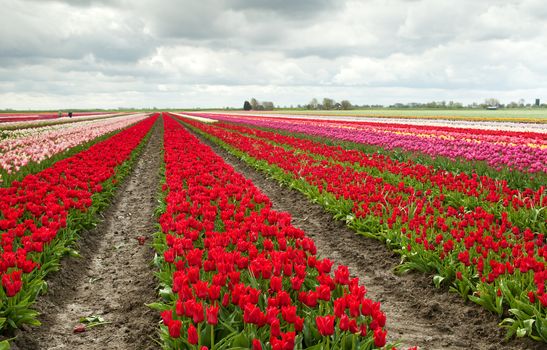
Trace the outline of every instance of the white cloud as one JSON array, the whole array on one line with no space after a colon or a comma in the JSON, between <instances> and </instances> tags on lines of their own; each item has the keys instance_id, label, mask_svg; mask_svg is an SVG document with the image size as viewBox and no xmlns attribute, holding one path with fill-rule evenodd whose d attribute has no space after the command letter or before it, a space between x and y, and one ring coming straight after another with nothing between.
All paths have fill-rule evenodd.
<instances>
[{"instance_id":1,"label":"white cloud","mask_svg":"<svg viewBox=\"0 0 547 350\"><path fill-rule=\"evenodd\" d=\"M401 101L458 100L465 102L480 101L487 97L512 100L538 98L546 99L543 82L547 79L547 8L541 0L505 1L481 1L395 0L244 1L240 0L169 1L89 0L70 1L4 0L0 21L0 108L59 108L76 103L87 107L146 106L239 106L242 100L253 96L281 104L305 104L313 97L347 98L356 103L393 103Z\"/></svg>"}]
</instances>

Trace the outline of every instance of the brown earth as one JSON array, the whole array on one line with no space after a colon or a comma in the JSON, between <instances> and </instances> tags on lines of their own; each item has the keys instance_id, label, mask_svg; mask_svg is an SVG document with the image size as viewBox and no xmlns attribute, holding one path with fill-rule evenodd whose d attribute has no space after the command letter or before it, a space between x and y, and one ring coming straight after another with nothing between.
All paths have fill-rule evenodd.
<instances>
[{"instance_id":1,"label":"brown earth","mask_svg":"<svg viewBox=\"0 0 547 350\"><path fill-rule=\"evenodd\" d=\"M49 289L47 294L39 298L36 305L40 314L41 327L20 332L11 349L53 350L70 349L133 349L147 350L161 348L156 341L157 335L158 314L144 305L156 301L156 284L151 263L155 254L150 244L155 227L154 211L157 205L157 194L159 187L159 173L163 135L163 124L159 118L147 143L133 169L118 190L110 207L102 213L101 222L92 230L82 233L79 243L80 258L63 258L61 271L48 278ZM108 323L91 328L82 333L74 333L73 330L80 318L93 315L101 316ZM146 244L140 245L137 239L140 235L146 237Z\"/></svg>"},{"instance_id":2,"label":"brown earth","mask_svg":"<svg viewBox=\"0 0 547 350\"><path fill-rule=\"evenodd\" d=\"M545 349L545 344L537 343L527 339L515 339L508 342L504 341L505 331L498 326L499 318L471 302L466 302L458 295L449 292L445 289L436 289L433 285L431 276L419 273L413 273L401 276L394 274L393 270L400 262L400 257L388 250L383 243L357 235L343 223L335 220L321 206L314 204L300 192L283 186L247 165L220 147L200 137L203 142L209 145L237 171L252 181L273 203L275 210L292 213L293 225L304 230L315 241L319 256L332 259L337 264L348 265L353 276L357 276L367 288L369 298L380 302L387 317L388 341L399 342L401 347L419 346L420 349L486 349L490 350L507 349Z\"/></svg>"}]
</instances>

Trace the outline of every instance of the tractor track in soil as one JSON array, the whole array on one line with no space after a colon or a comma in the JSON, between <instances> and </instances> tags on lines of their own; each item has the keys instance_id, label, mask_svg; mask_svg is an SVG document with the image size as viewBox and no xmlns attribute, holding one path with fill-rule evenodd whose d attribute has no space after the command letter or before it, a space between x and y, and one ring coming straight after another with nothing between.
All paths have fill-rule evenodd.
<instances>
[{"instance_id":1,"label":"tractor track in soil","mask_svg":"<svg viewBox=\"0 0 547 350\"><path fill-rule=\"evenodd\" d=\"M367 296L376 301L380 301L387 318L388 341L399 341L403 348L417 345L421 349L455 349L520 350L529 349L536 350L545 349L545 345L528 339L515 339L504 342L505 331L498 326L499 318L471 302L466 302L458 295L451 293L446 289L436 289L432 283L432 276L419 273L412 273L400 276L393 273L393 268L400 264L400 257L391 251L382 243L376 240L359 236L340 221L337 221L319 205L313 203L299 191L281 185L275 180L256 170L217 145L187 128L194 135L210 147L239 173L251 180L260 191L269 197L275 210L289 212L294 226L304 230L315 242L319 256L331 259L337 264L347 265L352 275L358 277L368 290Z\"/></svg>"},{"instance_id":2,"label":"tractor track in soil","mask_svg":"<svg viewBox=\"0 0 547 350\"><path fill-rule=\"evenodd\" d=\"M41 327L20 332L11 349L54 350L103 349L120 350L131 349L148 350L161 348L156 342L159 316L144 304L156 301L154 269L151 264L154 256L153 249L150 245L155 227L154 211L156 207L160 176L161 152L163 145L163 124L160 117L153 128L151 136L132 169L118 189L109 207L101 213L100 223L93 229L82 233L78 242L80 258L66 257L61 264L61 270L48 278L49 291L37 300L36 306L40 314ZM102 316L109 323L91 328L82 333L73 333L74 326L79 323L79 318L92 315ZM142 246L137 239L140 235L146 237L146 243Z\"/></svg>"}]
</instances>

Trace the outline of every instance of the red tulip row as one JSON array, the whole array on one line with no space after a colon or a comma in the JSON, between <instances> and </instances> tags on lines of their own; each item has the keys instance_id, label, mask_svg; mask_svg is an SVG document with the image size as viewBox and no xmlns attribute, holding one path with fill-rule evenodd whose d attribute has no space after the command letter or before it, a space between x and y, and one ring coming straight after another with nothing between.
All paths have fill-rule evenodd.
<instances>
[{"instance_id":1,"label":"red tulip row","mask_svg":"<svg viewBox=\"0 0 547 350\"><path fill-rule=\"evenodd\" d=\"M212 113L194 112L185 112L186 115L197 116L220 120L235 120L239 123L241 119L246 119L251 121L260 120L267 120L302 123L314 123L326 125L355 125L386 130L399 130L404 132L410 129L419 134L428 134L432 133L440 135L453 134L462 137L470 137L474 138L485 137L491 140L501 139L502 140L507 140L511 138L518 138L525 139L525 143L536 142L544 144L547 140L547 135L543 133L531 131L498 130L493 127L491 129L471 128L448 126L432 125L427 123L423 125L412 123L412 119L408 119L411 123L404 123L380 121L359 121L355 119L351 120L336 120L325 118L309 117L299 118L293 115L289 118L284 117L260 115Z\"/></svg>"},{"instance_id":2,"label":"red tulip row","mask_svg":"<svg viewBox=\"0 0 547 350\"><path fill-rule=\"evenodd\" d=\"M420 126L407 124L377 123L308 119L282 118L224 115L211 115L213 119L257 125L305 133L309 135L318 135L382 147L389 150L399 149L426 154L433 157L441 156L453 160L480 161L498 169L506 168L525 173L545 173L547 169L547 153L545 135L540 133L520 133L501 131L469 129L465 130L451 127L441 128L429 125ZM206 114L199 114L205 117L210 116Z\"/></svg>"},{"instance_id":3,"label":"red tulip row","mask_svg":"<svg viewBox=\"0 0 547 350\"><path fill-rule=\"evenodd\" d=\"M438 273L434 281L438 284L450 282L455 290L501 316L508 310L512 317L505 320L505 325L519 336L527 335L539 340L547 341L547 294L544 289L547 278L547 248L544 231L535 232L529 228L516 226L509 218L506 211L489 213L490 202L483 198L468 208L464 200L459 204L448 198L442 192L418 190L404 182L393 184L387 183L380 177L372 176L349 165L342 165L332 160L340 158L346 151L340 148L325 148L319 151L315 144L293 142L290 147L280 147L271 137L263 139L251 130L244 130L253 137L215 125L207 125L185 119L188 124L210 136L226 148L279 180L299 189L320 203L360 233L384 240L403 255L407 263L401 266L399 270L415 269ZM542 206L545 195L541 193L537 202L535 196L529 196L530 200ZM535 227L545 227L545 218L532 223ZM544 207L536 208L539 218ZM243 127L235 127L239 132Z\"/></svg>"},{"instance_id":4,"label":"red tulip row","mask_svg":"<svg viewBox=\"0 0 547 350\"><path fill-rule=\"evenodd\" d=\"M520 190L510 188L505 180L499 180L486 176L468 175L464 173L455 174L451 172L426 166L410 161L400 162L379 154L370 155L356 150L346 150L339 146L331 146L314 141L238 125L217 122L216 126L247 135L296 152L305 152L314 159L328 162L327 166L338 166L351 167L357 171L365 173L392 185L397 186L402 183L419 191L438 196L441 192L444 197L444 202L457 207L463 205L468 209L472 209L482 205L487 212L496 215L502 212L506 212L509 220L514 225L524 229L528 228L540 232L547 230L547 211L540 209L547 206L547 192L544 185L535 190L528 188ZM485 202L490 205L484 207Z\"/></svg>"},{"instance_id":5,"label":"red tulip row","mask_svg":"<svg viewBox=\"0 0 547 350\"><path fill-rule=\"evenodd\" d=\"M385 316L378 303L366 298L366 288L359 285L358 278L351 278L347 267L339 266L331 273L333 261L317 258L314 242L302 231L292 226L290 214L273 211L271 201L249 181L237 173L209 148L183 129L179 123L170 118L165 118L164 148L165 170L165 210L159 219L162 230L155 239L155 246L162 256L158 259L165 303L153 305L162 311L162 337L167 348L173 349L192 348L229 349L239 347L257 349L366 349L384 347L386 343Z\"/></svg>"},{"instance_id":6,"label":"red tulip row","mask_svg":"<svg viewBox=\"0 0 547 350\"><path fill-rule=\"evenodd\" d=\"M355 150L346 150L339 146L331 146L315 141L288 136L245 126L225 123L215 123L217 127L235 131L264 140L271 141L275 144L302 151L306 150L309 154L326 158L330 162L336 161L344 165L350 165L357 166L376 176L387 175L386 178L404 181L412 181L423 184L424 188L436 189L442 192L457 192L469 197L474 197L493 204L501 203L505 207L511 207L516 210L523 208L536 209L547 205L547 194L544 186L536 190L528 188L522 191L510 188L505 180L499 180L486 176L468 175L464 173L455 174L441 169L436 169L431 166L425 166L411 161L401 162L380 154L368 154Z\"/></svg>"},{"instance_id":7,"label":"red tulip row","mask_svg":"<svg viewBox=\"0 0 547 350\"><path fill-rule=\"evenodd\" d=\"M76 253L71 247L79 230L92 222L95 212L106 205L106 201L112 193L114 186L129 170L129 160L136 156L135 151L151 128L157 118L153 116L73 156L57 162L52 166L38 173L26 176L22 181L14 181L10 187L0 188L0 273L2 286L0 290L0 328L15 328L25 323L37 325L36 312L31 309L31 305L38 294L45 286L43 279L47 273L57 268L60 258L66 253Z\"/></svg>"}]
</instances>

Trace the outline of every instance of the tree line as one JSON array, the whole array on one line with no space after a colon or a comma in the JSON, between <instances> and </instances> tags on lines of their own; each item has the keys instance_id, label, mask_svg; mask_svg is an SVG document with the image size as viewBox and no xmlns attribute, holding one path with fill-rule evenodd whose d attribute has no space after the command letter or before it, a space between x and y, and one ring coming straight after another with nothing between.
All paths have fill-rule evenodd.
<instances>
[{"instance_id":1,"label":"tree line","mask_svg":"<svg viewBox=\"0 0 547 350\"><path fill-rule=\"evenodd\" d=\"M348 110L354 108L350 101L346 100L342 100L338 103L335 99L324 97L321 102L316 98L314 98L307 104L303 106L298 104L297 108L302 109L302 108L312 110ZM244 110L273 110L274 106L273 102L268 101L258 102L255 98L251 98L250 101L246 100L243 107Z\"/></svg>"},{"instance_id":2,"label":"tree line","mask_svg":"<svg viewBox=\"0 0 547 350\"><path fill-rule=\"evenodd\" d=\"M245 100L244 105L244 110L273 110L274 106L273 102L269 101L264 101L260 102L254 98L251 98L250 102Z\"/></svg>"},{"instance_id":3,"label":"tree line","mask_svg":"<svg viewBox=\"0 0 547 350\"><path fill-rule=\"evenodd\" d=\"M463 103L451 101L448 102L444 101L434 101L423 103L417 103L413 102L409 103L397 103L387 106L390 108L413 108L436 109L445 109L482 108L495 108L493 109L502 108L543 108L547 107L546 103L540 103L540 99L535 99L535 103L526 103L524 99L521 99L517 102L513 101L506 104L502 103L496 98L488 98L481 102L475 102L464 105Z\"/></svg>"},{"instance_id":4,"label":"tree line","mask_svg":"<svg viewBox=\"0 0 547 350\"><path fill-rule=\"evenodd\" d=\"M477 109L520 108L547 108L547 104L540 103L540 99L535 99L534 103L526 103L524 99L521 99L517 102L513 101L506 104L501 103L497 98L487 98L481 103L476 102L465 104L453 101L433 101L422 103L417 102L401 103L397 103L386 106L377 104L373 105L363 104L365 105L355 105L345 99L338 102L332 98L324 97L321 102L317 98L313 98L309 103L302 105L300 104L296 106L297 109L318 110L344 110L357 109L378 108L411 109L415 108L420 109L462 109L467 108ZM269 101L260 102L253 98L244 102L244 110L274 110L274 103ZM290 107L282 107L293 109L296 108L292 104ZM280 108L278 105L276 108Z\"/></svg>"},{"instance_id":5,"label":"tree line","mask_svg":"<svg viewBox=\"0 0 547 350\"><path fill-rule=\"evenodd\" d=\"M343 100L339 102L335 101L334 99L325 97L320 104L317 98L313 98L305 107L306 109L313 110L348 110L353 108L351 102L347 100Z\"/></svg>"}]
</instances>

